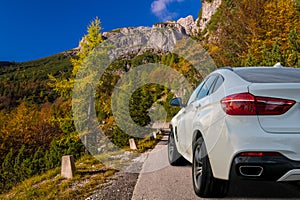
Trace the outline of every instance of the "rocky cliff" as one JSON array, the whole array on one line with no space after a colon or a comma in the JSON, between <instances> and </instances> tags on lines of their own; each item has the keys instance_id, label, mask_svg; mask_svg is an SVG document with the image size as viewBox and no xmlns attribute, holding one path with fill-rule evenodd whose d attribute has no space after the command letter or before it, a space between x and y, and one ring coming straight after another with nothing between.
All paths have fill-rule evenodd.
<instances>
[{"instance_id":1,"label":"rocky cliff","mask_svg":"<svg viewBox=\"0 0 300 200\"><path fill-rule=\"evenodd\" d=\"M196 20L190 15L184 18L181 18L177 21L169 21L162 23L158 23L154 25L153 24L153 28L163 28L172 29L177 31L182 34L192 36L197 34L199 30L199 28L197 25L197 18Z\"/></svg>"},{"instance_id":2,"label":"rocky cliff","mask_svg":"<svg viewBox=\"0 0 300 200\"><path fill-rule=\"evenodd\" d=\"M216 11L220 5L222 1L223 0L202 0L201 19L195 19L190 15L184 18L180 18L180 19L176 21L172 20L155 24L151 27L142 27L144 26L136 27L129 27L121 28L106 32L103 33L103 37L104 39L108 39L113 37L117 35L124 34L124 35L129 34L136 32L141 33L151 33L151 29L159 29L174 30L178 32L183 35L190 36L197 36L200 31L204 30L207 24L210 20L212 16ZM162 41L158 40L153 40L154 43L158 43L157 46L161 46L160 42ZM136 38L139 40L142 38ZM80 49L80 46L77 48Z\"/></svg>"},{"instance_id":3,"label":"rocky cliff","mask_svg":"<svg viewBox=\"0 0 300 200\"><path fill-rule=\"evenodd\" d=\"M119 51L130 52L131 56L133 54L138 55L150 50L151 51L160 54L164 53L171 52L176 40L182 36L194 36L198 34L199 29L197 21L191 15L184 18L181 18L177 21L169 21L155 24L151 27L139 26L141 27L128 27L116 29L111 31L105 32L102 35L105 40L110 40L117 44L117 46L121 46L124 47L117 50ZM80 51L80 46L76 49ZM130 49L124 48L125 47L130 47ZM81 42L84 42L84 37ZM180 34L175 34L178 32Z\"/></svg>"},{"instance_id":4,"label":"rocky cliff","mask_svg":"<svg viewBox=\"0 0 300 200\"><path fill-rule=\"evenodd\" d=\"M191 15L184 18L182 18L177 21L170 21L163 23L159 23L152 26L154 27L165 28L169 28L174 29L179 32L183 34L185 34L191 36L197 35L200 31L204 30L206 26L209 22L211 18L216 12L222 2L222 0L202 0L202 6L200 16L201 14L201 18L195 19Z\"/></svg>"},{"instance_id":5,"label":"rocky cliff","mask_svg":"<svg viewBox=\"0 0 300 200\"><path fill-rule=\"evenodd\" d=\"M114 51L110 52L110 56L118 59L120 55L122 58L131 59L133 55L140 55L148 51L153 52L157 54L162 54L167 53L172 51L178 39L182 38L183 34L182 35L177 33L177 30L174 31L173 28L160 29L159 27L154 28L139 26L141 27L129 28L122 28L112 32L103 33L103 35L109 43L113 44L114 48Z\"/></svg>"},{"instance_id":6,"label":"rocky cliff","mask_svg":"<svg viewBox=\"0 0 300 200\"><path fill-rule=\"evenodd\" d=\"M177 21L170 20L170 21L158 23L153 25L152 28L161 28L174 30L184 35L192 36L197 34L199 29L199 28L197 25L197 18L196 20L190 15L184 18L181 18ZM108 32L104 32L103 35L104 38L108 38L119 33L125 33L133 30L136 29L140 31L143 29L148 30L149 28L150 27L146 27L140 26L142 27L135 27L137 28L129 27L121 28L113 30Z\"/></svg>"},{"instance_id":7,"label":"rocky cliff","mask_svg":"<svg viewBox=\"0 0 300 200\"><path fill-rule=\"evenodd\" d=\"M206 26L221 4L222 2L222 0L202 0L201 17L199 24L200 30L204 30Z\"/></svg>"}]
</instances>

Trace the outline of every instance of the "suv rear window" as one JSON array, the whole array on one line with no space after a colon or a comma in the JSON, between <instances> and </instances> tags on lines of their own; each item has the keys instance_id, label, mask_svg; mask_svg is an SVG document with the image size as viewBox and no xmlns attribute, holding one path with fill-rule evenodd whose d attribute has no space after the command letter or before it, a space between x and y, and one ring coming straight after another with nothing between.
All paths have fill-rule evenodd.
<instances>
[{"instance_id":1,"label":"suv rear window","mask_svg":"<svg viewBox=\"0 0 300 200\"><path fill-rule=\"evenodd\" d=\"M300 83L300 68L284 68L264 67L254 67L252 68L235 68L234 71L237 74L245 80L249 82L256 83Z\"/></svg>"}]
</instances>

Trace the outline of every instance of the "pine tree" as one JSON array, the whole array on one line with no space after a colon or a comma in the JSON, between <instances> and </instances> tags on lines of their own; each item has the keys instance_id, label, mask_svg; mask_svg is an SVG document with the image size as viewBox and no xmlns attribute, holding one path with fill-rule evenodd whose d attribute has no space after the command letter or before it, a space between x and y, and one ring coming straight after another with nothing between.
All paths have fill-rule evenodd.
<instances>
[{"instance_id":1,"label":"pine tree","mask_svg":"<svg viewBox=\"0 0 300 200\"><path fill-rule=\"evenodd\" d=\"M38 174L44 172L46 168L46 164L44 158L45 155L43 151L39 148L35 153L32 160L30 167L30 168L32 172L32 174Z\"/></svg>"},{"instance_id":2,"label":"pine tree","mask_svg":"<svg viewBox=\"0 0 300 200\"><path fill-rule=\"evenodd\" d=\"M261 53L261 58L259 64L259 65L264 66L271 66L272 64L272 60L270 51L267 49L266 45L263 45L263 47Z\"/></svg>"},{"instance_id":3,"label":"pine tree","mask_svg":"<svg viewBox=\"0 0 300 200\"><path fill-rule=\"evenodd\" d=\"M271 53L271 61L272 63L270 64L271 66L279 62L281 62L283 65L285 62L284 57L280 48L280 46L278 38L277 37L273 45L273 47Z\"/></svg>"},{"instance_id":4,"label":"pine tree","mask_svg":"<svg viewBox=\"0 0 300 200\"><path fill-rule=\"evenodd\" d=\"M300 50L299 39L297 31L294 29L292 29L289 34L288 40L289 42L289 47L286 52L287 62L290 67L299 66L299 56Z\"/></svg>"},{"instance_id":5,"label":"pine tree","mask_svg":"<svg viewBox=\"0 0 300 200\"><path fill-rule=\"evenodd\" d=\"M21 149L19 150L18 154L15 159L14 166L14 173L16 177L16 179L20 180L24 180L26 178L26 174L24 173L24 169L22 165L23 161L26 159L25 146L26 145L22 145Z\"/></svg>"},{"instance_id":6,"label":"pine tree","mask_svg":"<svg viewBox=\"0 0 300 200\"><path fill-rule=\"evenodd\" d=\"M48 164L47 168L50 169L54 168L60 165L61 163L61 156L63 155L63 151L62 153L60 148L59 150L58 141L55 139L54 139L51 144L48 157L46 157L44 158L48 160Z\"/></svg>"},{"instance_id":7,"label":"pine tree","mask_svg":"<svg viewBox=\"0 0 300 200\"><path fill-rule=\"evenodd\" d=\"M13 186L16 180L16 178L14 170L14 164L13 153L12 148L9 153L6 156L2 164L2 170L3 174L2 176L4 179L6 189L7 188L9 188Z\"/></svg>"}]
</instances>

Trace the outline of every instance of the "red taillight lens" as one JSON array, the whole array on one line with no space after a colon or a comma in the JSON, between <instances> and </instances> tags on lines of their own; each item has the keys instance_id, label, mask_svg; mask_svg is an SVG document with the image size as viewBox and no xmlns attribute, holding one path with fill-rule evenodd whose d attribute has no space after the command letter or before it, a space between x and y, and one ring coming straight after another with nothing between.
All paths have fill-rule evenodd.
<instances>
[{"instance_id":1,"label":"red taillight lens","mask_svg":"<svg viewBox=\"0 0 300 200\"><path fill-rule=\"evenodd\" d=\"M283 114L289 110L296 102L292 100L288 100L275 98L261 97L256 97L256 101L257 109L259 115L279 115Z\"/></svg>"},{"instance_id":2,"label":"red taillight lens","mask_svg":"<svg viewBox=\"0 0 300 200\"><path fill-rule=\"evenodd\" d=\"M242 152L244 153L240 153L239 156L244 157L261 157L276 156L281 156L281 154L276 152Z\"/></svg>"},{"instance_id":3,"label":"red taillight lens","mask_svg":"<svg viewBox=\"0 0 300 200\"><path fill-rule=\"evenodd\" d=\"M230 115L256 115L255 97L251 94L247 93L244 93L240 94L236 94L228 96L222 99L221 102L222 107L225 112Z\"/></svg>"},{"instance_id":4,"label":"red taillight lens","mask_svg":"<svg viewBox=\"0 0 300 200\"><path fill-rule=\"evenodd\" d=\"M225 112L230 115L279 115L283 114L289 110L296 102L292 100L281 99L277 98L263 97L256 97L253 95L249 93L242 93L240 94L236 94L228 96L222 99L221 102L222 107Z\"/></svg>"}]
</instances>

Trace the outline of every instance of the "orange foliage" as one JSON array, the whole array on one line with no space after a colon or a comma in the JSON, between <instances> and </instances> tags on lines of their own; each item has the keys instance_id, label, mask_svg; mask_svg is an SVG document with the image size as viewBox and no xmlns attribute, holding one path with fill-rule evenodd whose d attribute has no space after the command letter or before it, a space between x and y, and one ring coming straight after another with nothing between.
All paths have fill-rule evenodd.
<instances>
[{"instance_id":1,"label":"orange foliage","mask_svg":"<svg viewBox=\"0 0 300 200\"><path fill-rule=\"evenodd\" d=\"M34 153L39 147L43 150L48 149L49 146L54 137L58 137L62 135L62 132L59 126L51 121L52 117L51 113L52 107L50 103L45 103L39 110L38 106L28 106L24 103L21 103L17 108L10 113L4 114L4 111L2 111L0 127L0 159L4 157L9 151L11 148L15 152L19 150L23 144L28 147L29 153Z\"/></svg>"}]
</instances>

